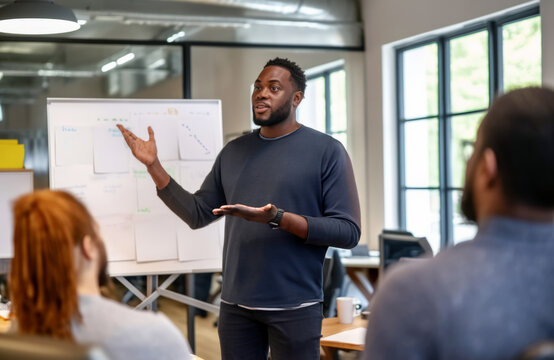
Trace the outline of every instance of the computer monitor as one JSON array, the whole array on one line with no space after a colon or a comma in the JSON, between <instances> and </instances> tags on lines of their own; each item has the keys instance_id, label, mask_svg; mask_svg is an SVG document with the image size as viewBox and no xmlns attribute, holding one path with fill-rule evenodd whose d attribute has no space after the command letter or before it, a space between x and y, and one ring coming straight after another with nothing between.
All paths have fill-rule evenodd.
<instances>
[{"instance_id":1,"label":"computer monitor","mask_svg":"<svg viewBox=\"0 0 554 360\"><path fill-rule=\"evenodd\" d=\"M387 230L382 232L379 236L380 250L380 272L379 277L381 278L388 267L397 262L403 258L412 258L431 257L433 256L433 252L426 238L424 237L414 237L411 233L399 231L391 231Z\"/></svg>"}]
</instances>

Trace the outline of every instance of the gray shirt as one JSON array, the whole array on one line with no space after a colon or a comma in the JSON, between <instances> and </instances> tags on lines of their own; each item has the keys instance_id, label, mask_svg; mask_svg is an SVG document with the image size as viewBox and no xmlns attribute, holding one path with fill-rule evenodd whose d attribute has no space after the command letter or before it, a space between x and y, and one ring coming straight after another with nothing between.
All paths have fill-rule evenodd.
<instances>
[{"instance_id":1,"label":"gray shirt","mask_svg":"<svg viewBox=\"0 0 554 360\"><path fill-rule=\"evenodd\" d=\"M165 315L144 311L136 311L129 307L111 300L95 295L79 295L79 306L82 317L82 323L74 322L72 331L75 339L78 343L88 343L100 345L111 360L122 359L193 359L188 344L181 333L169 320Z\"/></svg>"},{"instance_id":2,"label":"gray shirt","mask_svg":"<svg viewBox=\"0 0 554 360\"><path fill-rule=\"evenodd\" d=\"M441 252L436 258L416 263L400 264L385 275L385 280L378 290L371 307L364 358L373 360L386 359L512 359L534 342L554 338L554 223L535 223L499 217L490 219L481 226L475 239Z\"/></svg>"}]
</instances>

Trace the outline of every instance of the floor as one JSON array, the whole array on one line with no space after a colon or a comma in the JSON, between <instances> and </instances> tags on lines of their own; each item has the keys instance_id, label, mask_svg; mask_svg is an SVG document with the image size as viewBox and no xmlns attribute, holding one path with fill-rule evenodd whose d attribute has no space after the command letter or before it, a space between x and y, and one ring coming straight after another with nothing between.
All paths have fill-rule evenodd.
<instances>
[{"instance_id":1,"label":"floor","mask_svg":"<svg viewBox=\"0 0 554 360\"><path fill-rule=\"evenodd\" d=\"M217 329L214 325L216 318L215 314L208 313L206 319L196 315L195 321L196 355L205 360L217 360L221 359L219 341ZM187 306L170 299L163 298L158 301L159 311L167 315L183 334L187 339Z\"/></svg>"}]
</instances>

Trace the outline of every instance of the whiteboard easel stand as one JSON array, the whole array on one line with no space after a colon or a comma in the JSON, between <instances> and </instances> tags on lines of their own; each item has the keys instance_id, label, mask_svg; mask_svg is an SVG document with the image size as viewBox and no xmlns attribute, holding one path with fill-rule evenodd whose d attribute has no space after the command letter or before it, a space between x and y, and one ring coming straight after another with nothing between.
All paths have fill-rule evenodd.
<instances>
[{"instance_id":1,"label":"whiteboard easel stand","mask_svg":"<svg viewBox=\"0 0 554 360\"><path fill-rule=\"evenodd\" d=\"M157 286L158 275L147 275L147 294L145 295L126 279L122 276L114 277L119 281L130 291L142 301L134 308L138 310L146 308L150 310L156 311L156 300L160 297L165 297L187 305L188 305L187 320L187 331L189 344L193 353L195 352L195 332L194 328L195 324L195 308L211 312L217 315L219 314L219 306L210 303L204 302L194 298L194 274L186 273L187 291L187 296L167 289L181 274L171 274L161 285ZM148 278L150 278L151 287L149 289Z\"/></svg>"}]
</instances>

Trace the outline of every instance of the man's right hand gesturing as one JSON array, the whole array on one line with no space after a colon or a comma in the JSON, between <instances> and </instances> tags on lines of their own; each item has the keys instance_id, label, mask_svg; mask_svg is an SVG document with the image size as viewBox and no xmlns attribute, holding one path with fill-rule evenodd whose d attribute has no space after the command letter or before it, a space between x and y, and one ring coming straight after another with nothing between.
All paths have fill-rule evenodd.
<instances>
[{"instance_id":1,"label":"man's right hand gesturing","mask_svg":"<svg viewBox=\"0 0 554 360\"><path fill-rule=\"evenodd\" d=\"M141 162L147 166L152 165L157 159L157 151L156 142L154 137L154 133L150 125L148 128L149 139L145 141L139 138L132 132L121 125L117 124L118 129L120 130L127 144L131 150L133 155Z\"/></svg>"},{"instance_id":2,"label":"man's right hand gesturing","mask_svg":"<svg viewBox=\"0 0 554 360\"><path fill-rule=\"evenodd\" d=\"M119 124L117 126L121 132L133 155L141 162L145 165L158 189L164 188L170 181L170 177L161 164L157 155L157 148L153 130L149 125L148 129L149 139L145 141L139 138L134 134L123 126Z\"/></svg>"}]
</instances>

